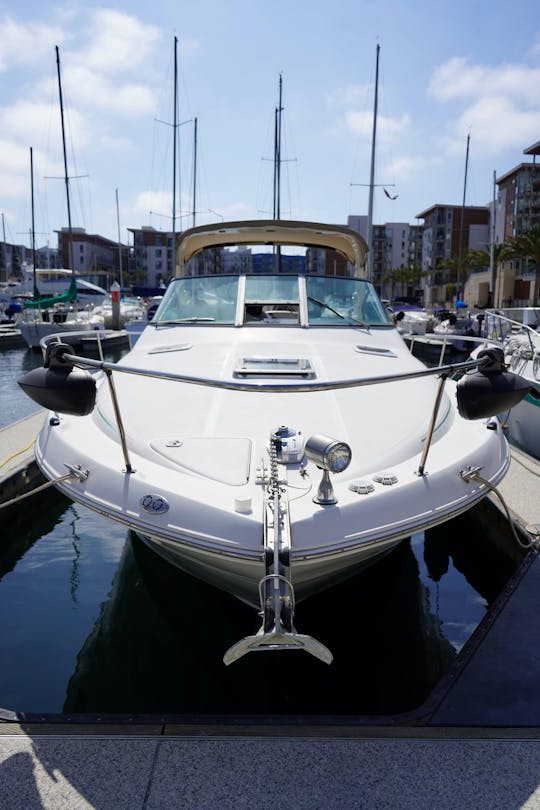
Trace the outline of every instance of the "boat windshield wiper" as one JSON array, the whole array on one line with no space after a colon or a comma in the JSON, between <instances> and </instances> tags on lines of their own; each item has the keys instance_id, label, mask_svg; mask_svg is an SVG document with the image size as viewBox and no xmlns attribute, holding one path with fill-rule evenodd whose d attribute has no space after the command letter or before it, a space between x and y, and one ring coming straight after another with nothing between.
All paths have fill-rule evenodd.
<instances>
[{"instance_id":1,"label":"boat windshield wiper","mask_svg":"<svg viewBox=\"0 0 540 810\"><path fill-rule=\"evenodd\" d=\"M212 322L216 319L212 317L194 316L190 317L176 319L164 320L153 321L149 323L155 327L167 325L171 325L183 323L208 322Z\"/></svg>"},{"instance_id":2,"label":"boat windshield wiper","mask_svg":"<svg viewBox=\"0 0 540 810\"><path fill-rule=\"evenodd\" d=\"M333 307L317 298L308 295L307 299L315 303L337 315L340 318L351 324L358 325L366 328L370 325L351 316L347 316L335 309Z\"/></svg>"}]
</instances>

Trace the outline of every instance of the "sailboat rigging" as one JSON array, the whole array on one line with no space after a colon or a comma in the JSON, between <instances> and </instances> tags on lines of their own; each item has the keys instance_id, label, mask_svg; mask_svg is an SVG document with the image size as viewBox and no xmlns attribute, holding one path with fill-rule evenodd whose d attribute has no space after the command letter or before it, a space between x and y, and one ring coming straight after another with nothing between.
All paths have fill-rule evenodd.
<instances>
[{"instance_id":1,"label":"sailboat rigging","mask_svg":"<svg viewBox=\"0 0 540 810\"><path fill-rule=\"evenodd\" d=\"M399 195L391 195L386 188L395 184L375 184L375 164L376 142L378 110L379 59L381 45L377 44L376 49L376 59L375 78L372 131L370 169L370 180L369 184L357 183L350 183L351 186L368 186L369 190L367 222L366 229L366 241L368 248L368 253L365 267L366 271L366 278L372 280L373 276L372 247L373 213L374 189L379 185L382 187L385 194L390 200L395 200Z\"/></svg>"},{"instance_id":2,"label":"sailboat rigging","mask_svg":"<svg viewBox=\"0 0 540 810\"><path fill-rule=\"evenodd\" d=\"M34 226L33 170L33 163L31 164L32 178L32 238L34 273L34 300L25 302L24 309L43 308L53 306L60 303L71 303L76 311L77 307L77 285L75 273L73 253L73 241L69 187L69 180L65 132L63 98L61 78L59 48L55 45L61 124L64 169L64 179L66 194L68 225L68 264L71 269L71 279L69 287L64 293L50 297L41 297L36 282L36 269L34 235Z\"/></svg>"},{"instance_id":3,"label":"sailboat rigging","mask_svg":"<svg viewBox=\"0 0 540 810\"><path fill-rule=\"evenodd\" d=\"M462 262L463 246L464 224L464 215L466 199L466 193L469 155L470 134L468 134L467 139L464 177L463 192L461 211L459 237L458 257L457 266L457 279L456 290L457 300L461 300L461 278Z\"/></svg>"}]
</instances>

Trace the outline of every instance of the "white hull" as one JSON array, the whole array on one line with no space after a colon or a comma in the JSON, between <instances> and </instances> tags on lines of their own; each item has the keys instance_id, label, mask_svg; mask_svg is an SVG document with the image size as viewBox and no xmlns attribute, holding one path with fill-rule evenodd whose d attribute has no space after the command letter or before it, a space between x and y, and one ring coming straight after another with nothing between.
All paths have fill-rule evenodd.
<instances>
[{"instance_id":1,"label":"white hull","mask_svg":"<svg viewBox=\"0 0 540 810\"><path fill-rule=\"evenodd\" d=\"M73 333L99 329L103 329L103 321L96 319L89 319L67 320L62 323L57 323L37 320L33 321L26 321L22 320L16 325L20 330L22 336L29 348L39 348L41 340L47 336L60 334L65 342L75 346L81 344L82 338Z\"/></svg>"},{"instance_id":2,"label":"white hull","mask_svg":"<svg viewBox=\"0 0 540 810\"><path fill-rule=\"evenodd\" d=\"M269 433L281 416L289 416L307 435L322 424L341 434L358 452L347 471L333 477L338 504L320 507L312 502L321 475L315 466L302 476L297 466L282 471L290 503L292 554L291 572L297 600L353 573L404 538L466 510L488 493L483 484L463 481L459 472L471 466L482 467L482 475L495 486L508 469L508 447L498 423L468 422L456 417L455 384L450 381L424 476L417 475L427 424L421 419L416 440L409 436L411 451L398 441L404 430L392 417L400 393L393 386L374 386L370 393L349 391L295 395L221 391L210 400L196 386L150 381L147 400L136 378L116 374L118 394L126 420L134 472L126 475L105 380L100 381L99 406L91 417L60 417L60 424L46 425L37 444L37 460L47 478L61 476L67 463L89 470L88 481L69 480L59 487L71 498L131 527L161 554L180 568L237 595L242 600L256 603L263 562L263 487L257 481L257 465L264 456ZM382 469L398 478L394 485L373 482L374 491L364 496L349 489L352 483L373 479ZM351 338L344 332L336 338L327 333L319 350L342 355ZM170 505L167 513L147 515L140 506L146 495L158 495ZM243 459L244 438L239 438L236 457L222 438L227 424L232 435L251 437ZM137 343L144 355L156 341L156 330L146 330ZM146 416L161 402L170 403L170 419L163 411L155 424ZM250 501L248 513L235 511L236 500ZM200 342L211 336L211 329L199 329L195 338ZM399 362L417 368L420 362L405 354ZM194 437L178 448L166 446L177 438ZM364 422L355 418L359 407L371 416ZM408 394L414 400L418 383L412 380ZM436 384L431 378L426 384L434 400ZM164 352L160 357L178 358L178 352ZM208 348L215 354L213 341Z\"/></svg>"}]
</instances>

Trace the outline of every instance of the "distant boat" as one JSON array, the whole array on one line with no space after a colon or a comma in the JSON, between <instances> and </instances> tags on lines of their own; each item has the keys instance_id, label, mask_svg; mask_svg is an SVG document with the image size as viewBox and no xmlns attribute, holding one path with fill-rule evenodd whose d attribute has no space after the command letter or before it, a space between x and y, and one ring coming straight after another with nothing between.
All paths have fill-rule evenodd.
<instances>
[{"instance_id":1,"label":"distant boat","mask_svg":"<svg viewBox=\"0 0 540 810\"><path fill-rule=\"evenodd\" d=\"M23 277L21 281L8 282L0 287L0 295L7 295L11 297L34 292L34 273L38 289L42 296L47 298L59 295L66 292L69 288L74 274L70 269L60 268L33 268L32 266L22 265ZM103 302L108 295L107 290L75 274L75 282L77 293L76 297L77 303L83 306L90 304L95 305ZM60 303L59 299L55 302Z\"/></svg>"},{"instance_id":2,"label":"distant boat","mask_svg":"<svg viewBox=\"0 0 540 810\"><path fill-rule=\"evenodd\" d=\"M27 345L32 348L39 348L42 339L54 332L75 333L97 329L103 327L102 316L94 317L87 311L78 312L78 281L73 267L69 271L62 270L54 280L57 285L63 283L64 290L56 295L44 295L38 286L38 270L35 266L34 231L34 218L33 167L32 148L30 152L31 172L32 219L32 240L34 259L32 272L33 300L24 302L20 319L17 324ZM56 45L56 56L64 162L64 169L67 205L69 238L69 249L72 255L72 234L69 188L62 93L59 50ZM94 294L94 305L97 295L106 296L106 291L93 285L88 286L84 283L85 293ZM80 342L76 334L71 334L65 341L69 343ZM55 275L55 271L48 270L43 272ZM73 254L70 259L73 266Z\"/></svg>"}]
</instances>

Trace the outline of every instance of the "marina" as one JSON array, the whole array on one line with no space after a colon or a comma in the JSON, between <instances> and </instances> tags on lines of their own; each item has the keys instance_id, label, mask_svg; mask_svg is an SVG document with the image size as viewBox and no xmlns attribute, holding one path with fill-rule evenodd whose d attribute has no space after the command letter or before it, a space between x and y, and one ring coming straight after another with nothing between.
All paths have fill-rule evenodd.
<instances>
[{"instance_id":1,"label":"marina","mask_svg":"<svg viewBox=\"0 0 540 810\"><path fill-rule=\"evenodd\" d=\"M2 25L3 131L0 284L0 806L9 810L161 810L165 808L362 808L366 810L533 810L540 807L540 559L540 146L533 88L538 54L528 16L498 2L487 13L473 7L406 7L288 5L286 18L275 9L193 4L138 8L80 6L74 14L48 6L8 8ZM270 105L269 81L279 68L278 92Z\"/></svg>"},{"instance_id":2,"label":"marina","mask_svg":"<svg viewBox=\"0 0 540 810\"><path fill-rule=\"evenodd\" d=\"M275 795L295 796L298 807L332 783L333 800L347 802L351 792L369 788L379 769L374 759L392 754L404 764L417 745L432 758L444 756L444 768L428 777L433 790L441 790L441 773L458 767L466 754L468 771L481 773L495 756L498 764L521 757L511 785L518 794L528 782L522 764L532 762L540 713L536 682L540 669L537 627L527 619L535 611L540 573L536 545L540 520L537 493L540 462L513 447L509 471L495 492L459 516L411 535L367 570L300 603L297 618L334 652L331 667L302 652L280 651L245 657L233 667L223 665L223 652L256 630L251 609L231 596L176 569L153 553L132 531L66 498L45 482L34 461L34 444L46 415L17 385L20 374L41 368L42 354L14 348L3 352L0 500L14 502L0 511L5 541L0 556L0 647L4 664L0 677L0 754L10 758L12 778L56 802L82 794L95 806L112 807L110 787L115 781L101 757L110 752L122 768L122 802L131 762L138 757L139 769L129 788L134 801L176 793L190 806L189 790L215 798L230 795L215 755L234 758L234 786L259 804L263 782L248 788L261 761L287 750L291 762L321 762L318 776L305 783L285 777ZM384 779L384 800L411 788L424 766L421 754L408 764L407 778ZM339 773L343 758L351 764L361 757L344 793L326 769ZM66 781L53 783L41 766L46 758ZM474 806L474 796L460 785L462 807ZM495 778L483 794L499 795L502 787ZM87 764L73 767L77 747ZM12 782L9 776L0 789L0 801ZM117 360L127 350L120 348L108 358ZM250 753L257 749L259 764L255 768ZM20 495L33 490L37 492L20 501ZM31 762L35 776L24 772Z\"/></svg>"}]
</instances>

